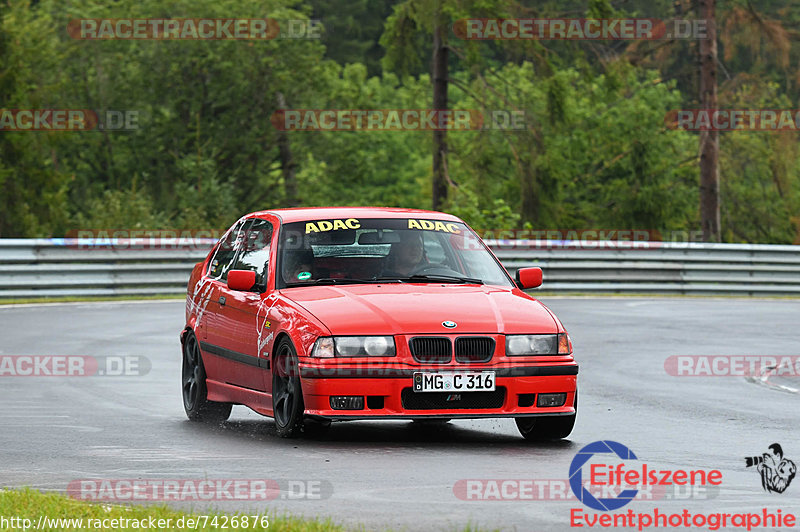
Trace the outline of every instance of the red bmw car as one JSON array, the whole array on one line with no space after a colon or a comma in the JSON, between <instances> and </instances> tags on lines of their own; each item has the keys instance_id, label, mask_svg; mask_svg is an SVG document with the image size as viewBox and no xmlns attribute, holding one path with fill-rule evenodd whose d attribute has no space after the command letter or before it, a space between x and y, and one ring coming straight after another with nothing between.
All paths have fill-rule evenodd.
<instances>
[{"instance_id":1,"label":"red bmw car","mask_svg":"<svg viewBox=\"0 0 800 532\"><path fill-rule=\"evenodd\" d=\"M453 418L512 417L526 439L554 439L568 437L577 416L577 367L567 331L550 310L522 290L539 286L543 276L540 268L520 268L513 280L487 246L460 218L438 212L387 208L302 208L256 212L242 217L225 234L203 262L194 267L188 285L185 328L180 335L183 349L182 387L184 407L189 419L219 422L228 418L233 404L245 405L260 414L274 418L277 434L288 438L329 425L331 421L365 419L407 419L445 422Z\"/></svg>"}]
</instances>

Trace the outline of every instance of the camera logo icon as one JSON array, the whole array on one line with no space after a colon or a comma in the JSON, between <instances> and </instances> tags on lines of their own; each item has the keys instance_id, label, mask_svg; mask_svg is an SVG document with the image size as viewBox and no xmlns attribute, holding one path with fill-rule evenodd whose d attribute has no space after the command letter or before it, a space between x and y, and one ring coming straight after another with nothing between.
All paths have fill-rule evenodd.
<instances>
[{"instance_id":1,"label":"camera logo icon","mask_svg":"<svg viewBox=\"0 0 800 532\"><path fill-rule=\"evenodd\" d=\"M774 443L768 447L768 451L759 456L755 456L745 457L746 467L755 467L759 473L761 478L762 488L766 491L772 493L783 493L788 487L795 476L798 468L794 462L784 457L784 453L781 444Z\"/></svg>"}]
</instances>

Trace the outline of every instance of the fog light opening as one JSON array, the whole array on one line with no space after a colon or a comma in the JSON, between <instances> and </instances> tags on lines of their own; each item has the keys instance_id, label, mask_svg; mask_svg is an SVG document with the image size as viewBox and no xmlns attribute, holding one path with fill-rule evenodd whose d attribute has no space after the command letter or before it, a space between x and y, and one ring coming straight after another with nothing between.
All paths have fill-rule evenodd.
<instances>
[{"instance_id":1,"label":"fog light opening","mask_svg":"<svg viewBox=\"0 0 800 532\"><path fill-rule=\"evenodd\" d=\"M559 407L564 405L566 401L567 393L548 393L546 394L538 394L537 403L537 407Z\"/></svg>"},{"instance_id":2,"label":"fog light opening","mask_svg":"<svg viewBox=\"0 0 800 532\"><path fill-rule=\"evenodd\" d=\"M518 406L525 408L531 407L535 404L535 399L536 393L527 393L525 394L519 394L518 399Z\"/></svg>"},{"instance_id":3,"label":"fog light opening","mask_svg":"<svg viewBox=\"0 0 800 532\"><path fill-rule=\"evenodd\" d=\"M333 410L360 410L364 408L364 396L330 396L330 405Z\"/></svg>"},{"instance_id":4,"label":"fog light opening","mask_svg":"<svg viewBox=\"0 0 800 532\"><path fill-rule=\"evenodd\" d=\"M379 410L384 408L385 396L367 396L367 408L374 410Z\"/></svg>"}]
</instances>

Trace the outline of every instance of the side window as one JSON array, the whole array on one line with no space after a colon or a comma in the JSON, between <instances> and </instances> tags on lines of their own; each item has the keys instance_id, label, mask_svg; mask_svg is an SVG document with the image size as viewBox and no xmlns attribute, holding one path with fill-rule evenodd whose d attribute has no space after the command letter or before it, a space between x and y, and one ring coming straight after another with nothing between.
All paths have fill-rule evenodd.
<instances>
[{"instance_id":1,"label":"side window","mask_svg":"<svg viewBox=\"0 0 800 532\"><path fill-rule=\"evenodd\" d=\"M211 260L208 275L213 278L225 281L227 278L227 273L231 268L231 263L234 258L236 251L236 246L241 232L242 224L238 223L228 234L220 244Z\"/></svg>"},{"instance_id":2,"label":"side window","mask_svg":"<svg viewBox=\"0 0 800 532\"><path fill-rule=\"evenodd\" d=\"M259 284L265 278L268 270L268 264L271 247L271 242L273 231L271 223L265 220L258 219L248 220L249 223L245 225L241 235L240 251L231 269L255 271L259 277Z\"/></svg>"}]
</instances>

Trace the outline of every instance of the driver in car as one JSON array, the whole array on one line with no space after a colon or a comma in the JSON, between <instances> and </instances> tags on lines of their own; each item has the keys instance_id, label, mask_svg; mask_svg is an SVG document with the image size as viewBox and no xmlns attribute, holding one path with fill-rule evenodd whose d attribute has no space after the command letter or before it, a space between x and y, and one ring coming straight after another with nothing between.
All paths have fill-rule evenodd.
<instances>
[{"instance_id":1,"label":"driver in car","mask_svg":"<svg viewBox=\"0 0 800 532\"><path fill-rule=\"evenodd\" d=\"M312 277L314 257L310 250L302 250L291 253L287 253L284 261L283 276L285 282L290 283L301 281L309 281Z\"/></svg>"},{"instance_id":2,"label":"driver in car","mask_svg":"<svg viewBox=\"0 0 800 532\"><path fill-rule=\"evenodd\" d=\"M412 274L426 265L423 242L420 233L409 231L399 231L400 241L392 244L390 251L387 256L383 276L388 277L406 277Z\"/></svg>"}]
</instances>

